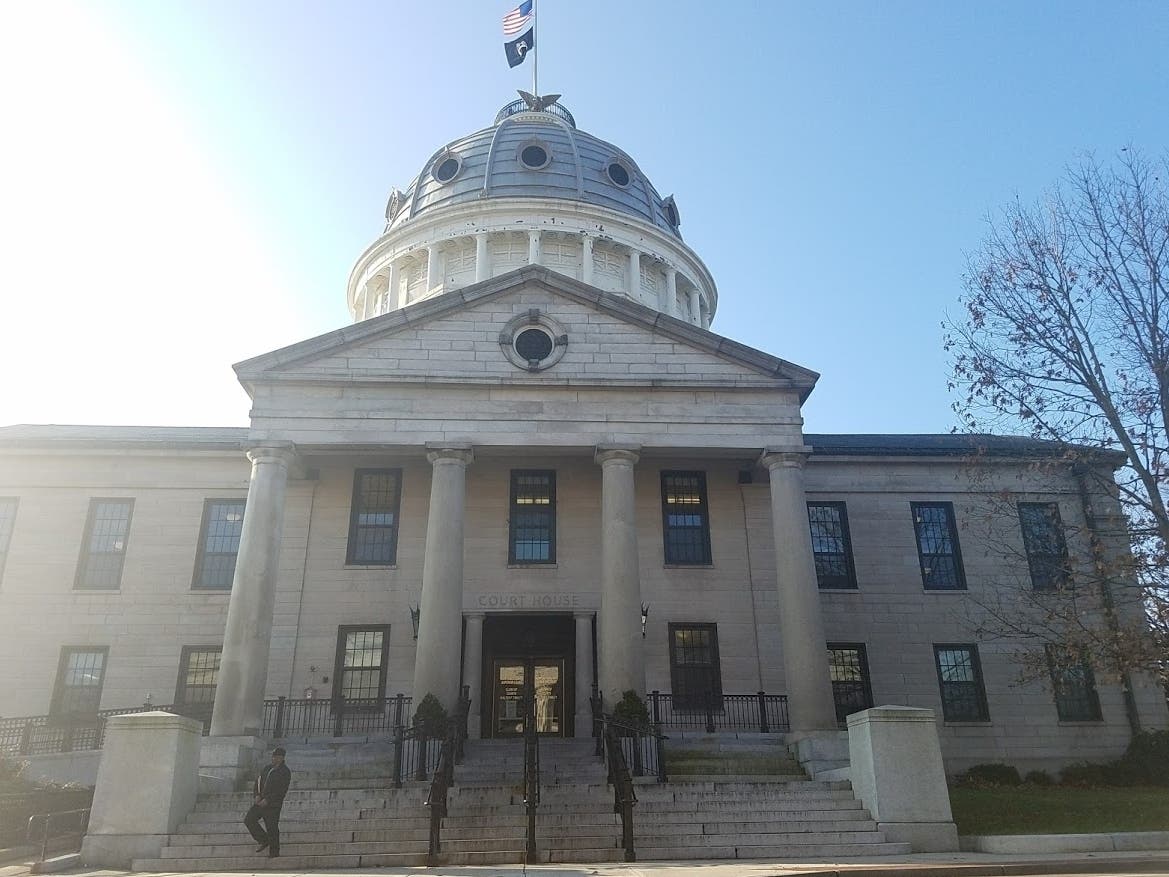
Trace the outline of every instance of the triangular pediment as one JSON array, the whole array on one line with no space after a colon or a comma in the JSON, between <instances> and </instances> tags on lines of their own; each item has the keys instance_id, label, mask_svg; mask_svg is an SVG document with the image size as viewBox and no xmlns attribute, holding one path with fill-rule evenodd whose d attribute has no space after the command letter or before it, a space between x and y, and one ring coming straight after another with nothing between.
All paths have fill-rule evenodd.
<instances>
[{"instance_id":1,"label":"triangular pediment","mask_svg":"<svg viewBox=\"0 0 1169 877\"><path fill-rule=\"evenodd\" d=\"M482 383L518 385L565 384L731 387L767 387L794 391L802 401L815 385L816 373L623 298L540 267L528 267L236 364L235 370L249 392L262 383L411 382ZM563 346L554 366L530 371L507 356L508 330L530 314L538 314L564 329L557 342Z\"/></svg>"}]
</instances>

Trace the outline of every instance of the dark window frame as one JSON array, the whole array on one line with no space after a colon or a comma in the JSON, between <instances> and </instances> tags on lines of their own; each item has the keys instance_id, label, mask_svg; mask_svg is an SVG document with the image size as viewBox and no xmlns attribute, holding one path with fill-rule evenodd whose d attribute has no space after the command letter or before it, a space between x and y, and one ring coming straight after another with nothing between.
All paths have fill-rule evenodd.
<instances>
[{"instance_id":1,"label":"dark window frame","mask_svg":"<svg viewBox=\"0 0 1169 877\"><path fill-rule=\"evenodd\" d=\"M1086 654L1082 655L1077 668L1073 670L1065 667L1061 669L1055 653L1059 647L1048 642L1045 646L1045 655L1048 665L1058 719L1061 722L1102 722L1103 718L1093 671ZM1080 678L1073 688L1068 684L1069 674L1078 671Z\"/></svg>"},{"instance_id":2,"label":"dark window frame","mask_svg":"<svg viewBox=\"0 0 1169 877\"><path fill-rule=\"evenodd\" d=\"M384 702L388 679L388 655L391 625L380 625L359 624L357 625L338 625L337 644L335 656L332 695L333 705L341 704L343 698L347 710L379 709L380 705L367 698L345 698L345 648L347 635L351 633L378 632L382 634L380 661L378 666L379 678L376 699ZM356 667L352 670L367 670L373 668L360 668Z\"/></svg>"},{"instance_id":3,"label":"dark window frame","mask_svg":"<svg viewBox=\"0 0 1169 877\"><path fill-rule=\"evenodd\" d=\"M190 664L193 655L216 653L222 658L223 649L221 645L213 644L205 645L186 645L182 646L175 692L174 703L198 708L203 707L210 709L214 701L214 693L217 688L219 671L221 664L217 663L215 669L216 682L210 686L203 685L193 686L188 685L187 678L191 669ZM200 690L210 689L211 694L210 699L203 699L191 700L188 695L192 688ZM198 670L206 668L194 668Z\"/></svg>"},{"instance_id":4,"label":"dark window frame","mask_svg":"<svg viewBox=\"0 0 1169 877\"><path fill-rule=\"evenodd\" d=\"M849 714L874 706L871 684L871 677L867 657L867 649L865 643L851 642L827 642L828 653L850 651L857 652L858 664L861 676L859 683L845 680L831 680L834 704L838 722L844 725ZM847 686L856 692L858 684L862 706L852 707L837 693ZM831 654L829 660L830 680L832 669L836 665Z\"/></svg>"},{"instance_id":5,"label":"dark window frame","mask_svg":"<svg viewBox=\"0 0 1169 877\"><path fill-rule=\"evenodd\" d=\"M135 501L134 497L94 497L90 499L85 528L83 534L74 582L74 590L87 591L116 591L121 589L126 555L128 551L130 531L132 526ZM103 503L127 505L128 509L125 520L124 544L121 552L100 552L101 556L115 556L119 558L117 570L117 582L114 586L84 584L90 568L91 557L95 556L90 547L98 508Z\"/></svg>"},{"instance_id":6,"label":"dark window frame","mask_svg":"<svg viewBox=\"0 0 1169 877\"><path fill-rule=\"evenodd\" d=\"M713 566L711 546L710 521L710 509L705 470L661 470L660 475L662 513L664 564L668 566ZM701 518L701 524L697 527L688 527L672 526L670 522L671 506L667 499L669 479L678 478L696 478L699 499L696 510L692 514ZM671 557L671 534L698 530L698 540L691 546L696 549L700 559Z\"/></svg>"},{"instance_id":7,"label":"dark window frame","mask_svg":"<svg viewBox=\"0 0 1169 877\"><path fill-rule=\"evenodd\" d=\"M50 702L49 714L56 717L81 716L96 716L100 709L105 677L109 661L109 646L86 645L72 646L61 646L57 671ZM69 657L75 654L102 655L99 681L96 686L66 686L65 681L69 668ZM63 701L67 700L67 690L89 688L96 688L96 697L92 709L65 709Z\"/></svg>"},{"instance_id":8,"label":"dark window frame","mask_svg":"<svg viewBox=\"0 0 1169 877\"><path fill-rule=\"evenodd\" d=\"M958 534L956 516L952 502L911 502L911 513L922 581L923 589L938 591L954 591L967 590L967 586ZM952 553L945 554L938 552L927 553L923 550L922 539L924 522L919 517L919 509L943 509L946 513L946 522ZM927 565L927 558L944 558L952 558L954 570L954 584L932 584L931 580L937 569L932 565Z\"/></svg>"},{"instance_id":9,"label":"dark window frame","mask_svg":"<svg viewBox=\"0 0 1169 877\"><path fill-rule=\"evenodd\" d=\"M400 529L401 507L403 484L403 469L399 468L363 468L355 469L351 501L349 530L347 542L346 565L353 566L394 566L397 562L397 548ZM393 511L393 524L389 526L363 527L360 523L362 491L362 478L367 475L392 475L396 480L395 500ZM392 535L389 541L389 559L357 559L358 540L357 536L360 529L375 529L390 530Z\"/></svg>"},{"instance_id":10,"label":"dark window frame","mask_svg":"<svg viewBox=\"0 0 1169 877\"><path fill-rule=\"evenodd\" d=\"M6 565L16 524L17 515L19 511L20 498L12 496L0 496L0 510L10 508L12 512L7 517L0 511L0 521L9 520L6 532L4 527L0 527L0 584L2 584Z\"/></svg>"},{"instance_id":11,"label":"dark window frame","mask_svg":"<svg viewBox=\"0 0 1169 877\"><path fill-rule=\"evenodd\" d=\"M508 563L512 565L548 565L557 563L557 523L556 506L557 502L556 479L556 471L547 469L512 469L509 478L509 512ZM527 559L517 558L517 516L525 511L531 513L531 509L521 508L517 503L519 491L518 478L535 476L546 477L549 500L547 529L549 547L547 559Z\"/></svg>"},{"instance_id":12,"label":"dark window frame","mask_svg":"<svg viewBox=\"0 0 1169 877\"><path fill-rule=\"evenodd\" d=\"M717 622L668 622L668 635L672 708L675 712L702 711L707 707L706 694L702 695L700 702L691 700L690 692L680 691L688 686L679 684L679 675L707 665L679 663L675 633L681 631L702 631L710 634L709 645L711 656L710 664L706 667L710 684L707 688L711 696L711 705L715 711L721 712L723 708L723 690L721 668L721 658L718 640Z\"/></svg>"},{"instance_id":13,"label":"dark window frame","mask_svg":"<svg viewBox=\"0 0 1169 877\"><path fill-rule=\"evenodd\" d=\"M812 535L812 508L830 508L839 511L838 523L841 531L840 536L843 550L840 554L816 551L815 539L812 540L813 557L816 562L817 587L824 590L854 590L858 589L846 504L842 501L807 501L810 539ZM845 567L845 576L822 576L819 560L821 556L833 558L842 557Z\"/></svg>"},{"instance_id":14,"label":"dark window frame","mask_svg":"<svg viewBox=\"0 0 1169 877\"><path fill-rule=\"evenodd\" d=\"M230 581L226 586L205 584L204 580L206 569L206 560L208 556L219 557L229 556L227 552L207 552L208 531L210 527L212 507L216 505L235 505L246 512L246 498L205 498L204 503L196 559L192 580L191 590L230 592L232 585ZM238 560L238 547L232 556ZM241 539L243 523L241 517L240 528ZM232 567L234 579L235 562L233 560Z\"/></svg>"},{"instance_id":15,"label":"dark window frame","mask_svg":"<svg viewBox=\"0 0 1169 877\"><path fill-rule=\"evenodd\" d=\"M988 703L986 693L985 678L982 671L978 646L974 643L937 643L933 645L935 664L943 712L944 722L959 722L986 723L990 722ZM948 681L943 678L941 655L943 651L957 651L966 649L970 656L970 665L974 676L974 680L956 680ZM956 715L952 700L947 698L947 685L976 685L976 714L966 714Z\"/></svg>"},{"instance_id":16,"label":"dark window frame","mask_svg":"<svg viewBox=\"0 0 1169 877\"><path fill-rule=\"evenodd\" d=\"M1025 502L1019 501L1016 506L1033 591L1057 591L1071 584L1069 559L1064 528L1058 502ZM1055 553L1039 549L1043 547L1039 543L1042 537L1027 525L1034 521L1025 515L1025 510L1040 510L1047 523L1051 525L1053 539L1057 543Z\"/></svg>"}]
</instances>

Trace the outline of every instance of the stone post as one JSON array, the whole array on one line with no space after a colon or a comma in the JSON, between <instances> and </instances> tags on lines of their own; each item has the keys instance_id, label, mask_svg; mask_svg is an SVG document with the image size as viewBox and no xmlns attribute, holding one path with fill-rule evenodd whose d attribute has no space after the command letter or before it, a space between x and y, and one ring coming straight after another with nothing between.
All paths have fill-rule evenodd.
<instances>
[{"instance_id":1,"label":"stone post","mask_svg":"<svg viewBox=\"0 0 1169 877\"><path fill-rule=\"evenodd\" d=\"M592 737L592 714L589 700L593 681L593 657L592 624L593 613L574 613L575 635L575 737L582 738Z\"/></svg>"},{"instance_id":2,"label":"stone post","mask_svg":"<svg viewBox=\"0 0 1169 877\"><path fill-rule=\"evenodd\" d=\"M782 644L791 731L795 733L838 729L830 680L827 648L811 543L802 468L810 449L803 446L789 450L766 450L760 461L769 471L772 519Z\"/></svg>"},{"instance_id":3,"label":"stone post","mask_svg":"<svg viewBox=\"0 0 1169 877\"><path fill-rule=\"evenodd\" d=\"M154 711L108 718L88 829L82 842L81 859L86 865L128 870L134 859L159 857L165 841L193 809L198 792L200 748L202 729L200 721L160 711Z\"/></svg>"},{"instance_id":4,"label":"stone post","mask_svg":"<svg viewBox=\"0 0 1169 877\"><path fill-rule=\"evenodd\" d=\"M442 284L442 271L440 261L440 253L437 245L432 245L427 248L427 269L426 292L430 292Z\"/></svg>"},{"instance_id":5,"label":"stone post","mask_svg":"<svg viewBox=\"0 0 1169 877\"><path fill-rule=\"evenodd\" d=\"M854 791L890 842L910 842L913 852L945 852L958 850L957 830L953 821L934 712L930 710L900 706L881 706L851 714L847 719L850 762L849 775Z\"/></svg>"},{"instance_id":6,"label":"stone post","mask_svg":"<svg viewBox=\"0 0 1169 877\"><path fill-rule=\"evenodd\" d=\"M640 632L640 612L641 600L637 543L634 468L639 458L638 447L597 447L595 459L602 466L601 537L601 607L599 615L599 681L607 706L611 707L629 688L644 696L645 684L643 644Z\"/></svg>"},{"instance_id":7,"label":"stone post","mask_svg":"<svg viewBox=\"0 0 1169 877\"><path fill-rule=\"evenodd\" d=\"M593 255L594 241L591 236L585 235L582 238L582 282L592 285L593 281Z\"/></svg>"},{"instance_id":8,"label":"stone post","mask_svg":"<svg viewBox=\"0 0 1169 877\"><path fill-rule=\"evenodd\" d=\"M690 322L695 325L701 325L701 304L700 291L695 287L690 287L689 295Z\"/></svg>"},{"instance_id":9,"label":"stone post","mask_svg":"<svg viewBox=\"0 0 1169 877\"><path fill-rule=\"evenodd\" d=\"M227 617L210 730L212 736L258 735L261 731L263 709L288 471L294 456L292 444L258 446L248 452L252 470Z\"/></svg>"},{"instance_id":10,"label":"stone post","mask_svg":"<svg viewBox=\"0 0 1169 877\"><path fill-rule=\"evenodd\" d=\"M432 479L422 578L421 609L415 664L413 703L415 710L427 693L433 693L450 713L455 709L459 692L461 619L463 591L464 552L465 470L474 458L470 446L447 446L435 447L426 455L432 466Z\"/></svg>"},{"instance_id":11,"label":"stone post","mask_svg":"<svg viewBox=\"0 0 1169 877\"><path fill-rule=\"evenodd\" d=\"M537 265L541 264L541 252L540 248L541 238L541 233L539 229L533 229L528 231L529 237L529 250L528 265Z\"/></svg>"},{"instance_id":12,"label":"stone post","mask_svg":"<svg viewBox=\"0 0 1169 877\"><path fill-rule=\"evenodd\" d=\"M629 263L627 271L628 276L627 289L629 297L635 301L640 300L640 288L641 284L640 267L640 252L632 247L629 252Z\"/></svg>"},{"instance_id":13,"label":"stone post","mask_svg":"<svg viewBox=\"0 0 1169 877\"><path fill-rule=\"evenodd\" d=\"M480 232L475 234L476 253L475 272L475 281L478 282L484 281L490 277L490 270L488 250L488 236L486 232Z\"/></svg>"},{"instance_id":14,"label":"stone post","mask_svg":"<svg viewBox=\"0 0 1169 877\"><path fill-rule=\"evenodd\" d=\"M676 310L677 272L673 266L665 265L665 280L664 289L661 291L659 299L659 310L670 315L674 315Z\"/></svg>"},{"instance_id":15,"label":"stone post","mask_svg":"<svg viewBox=\"0 0 1169 877\"><path fill-rule=\"evenodd\" d=\"M469 688L470 706L468 717L468 736L474 740L481 737L482 706L481 702L483 645L483 628L485 616L482 612L465 615L465 632L463 674L463 684Z\"/></svg>"}]
</instances>

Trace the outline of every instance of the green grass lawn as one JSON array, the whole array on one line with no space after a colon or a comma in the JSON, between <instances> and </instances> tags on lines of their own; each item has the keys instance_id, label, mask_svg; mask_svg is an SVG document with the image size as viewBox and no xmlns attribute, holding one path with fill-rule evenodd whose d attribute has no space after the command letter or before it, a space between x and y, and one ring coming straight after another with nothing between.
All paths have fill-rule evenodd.
<instances>
[{"instance_id":1,"label":"green grass lawn","mask_svg":"<svg viewBox=\"0 0 1169 877\"><path fill-rule=\"evenodd\" d=\"M954 788L950 790L951 807L960 835L1052 833L1096 833L1100 832L1169 830L1169 787L1082 788L1019 786L988 789Z\"/></svg>"}]
</instances>

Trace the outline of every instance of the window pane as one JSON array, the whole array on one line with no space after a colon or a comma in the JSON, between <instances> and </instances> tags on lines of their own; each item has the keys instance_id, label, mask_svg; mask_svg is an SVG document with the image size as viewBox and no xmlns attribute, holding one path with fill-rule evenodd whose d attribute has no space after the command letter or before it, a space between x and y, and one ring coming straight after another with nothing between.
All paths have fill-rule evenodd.
<instances>
[{"instance_id":1,"label":"window pane","mask_svg":"<svg viewBox=\"0 0 1169 877\"><path fill-rule=\"evenodd\" d=\"M132 507L132 500L92 500L87 528L84 539L77 583L77 588L114 589L119 587Z\"/></svg>"},{"instance_id":2,"label":"window pane","mask_svg":"<svg viewBox=\"0 0 1169 877\"><path fill-rule=\"evenodd\" d=\"M943 705L944 718L948 721L985 721L988 717L982 680L974 646L936 646L935 652Z\"/></svg>"},{"instance_id":3,"label":"window pane","mask_svg":"<svg viewBox=\"0 0 1169 877\"><path fill-rule=\"evenodd\" d=\"M555 473L550 471L512 471L511 478L510 532L509 563L549 563L555 561Z\"/></svg>"},{"instance_id":4,"label":"window pane","mask_svg":"<svg viewBox=\"0 0 1169 877\"><path fill-rule=\"evenodd\" d=\"M863 645L829 645L830 676L838 721L844 722L847 716L856 712L873 706L868 672L866 652Z\"/></svg>"},{"instance_id":5,"label":"window pane","mask_svg":"<svg viewBox=\"0 0 1169 877\"><path fill-rule=\"evenodd\" d=\"M230 589L233 581L242 530L245 500L214 500L205 504L202 529L203 539L200 547L199 566L195 580L195 587Z\"/></svg>"},{"instance_id":6,"label":"window pane","mask_svg":"<svg viewBox=\"0 0 1169 877\"><path fill-rule=\"evenodd\" d=\"M0 580L3 577L9 545L14 527L18 502L17 498L0 497Z\"/></svg>"},{"instance_id":7,"label":"window pane","mask_svg":"<svg viewBox=\"0 0 1169 877\"><path fill-rule=\"evenodd\" d=\"M393 564L396 560L396 548L401 476L400 470L357 470L355 481L347 562L351 564Z\"/></svg>"},{"instance_id":8,"label":"window pane","mask_svg":"<svg viewBox=\"0 0 1169 877\"><path fill-rule=\"evenodd\" d=\"M721 672L718 654L716 625L710 624L680 625L672 623L669 627L670 643L672 696L674 709L704 709L708 704L717 710L722 708Z\"/></svg>"},{"instance_id":9,"label":"window pane","mask_svg":"<svg viewBox=\"0 0 1169 877\"><path fill-rule=\"evenodd\" d=\"M221 658L221 649L216 648L196 649L184 649L180 671L180 683L176 698L176 703L191 704L213 704Z\"/></svg>"},{"instance_id":10,"label":"window pane","mask_svg":"<svg viewBox=\"0 0 1169 877\"><path fill-rule=\"evenodd\" d=\"M820 588L856 588L849 540L846 511L843 503L808 503L808 510L812 544L818 583Z\"/></svg>"},{"instance_id":11,"label":"window pane","mask_svg":"<svg viewBox=\"0 0 1169 877\"><path fill-rule=\"evenodd\" d=\"M924 588L930 589L964 589L965 585L958 550L952 504L948 503L911 503Z\"/></svg>"},{"instance_id":12,"label":"window pane","mask_svg":"<svg viewBox=\"0 0 1169 877\"><path fill-rule=\"evenodd\" d=\"M1067 585L1069 577L1068 561L1062 523L1057 505L1053 503L1019 503L1018 508L1023 539L1033 588L1037 590L1054 590Z\"/></svg>"},{"instance_id":13,"label":"window pane","mask_svg":"<svg viewBox=\"0 0 1169 877\"><path fill-rule=\"evenodd\" d=\"M703 472L662 472L662 492L664 527L665 562L673 564L711 564L710 544L705 477Z\"/></svg>"},{"instance_id":14,"label":"window pane","mask_svg":"<svg viewBox=\"0 0 1169 877\"><path fill-rule=\"evenodd\" d=\"M1100 721L1102 716L1092 670L1086 656L1073 657L1064 649L1048 644L1045 648L1049 665L1059 721Z\"/></svg>"},{"instance_id":15,"label":"window pane","mask_svg":"<svg viewBox=\"0 0 1169 877\"><path fill-rule=\"evenodd\" d=\"M99 710L106 654L105 649L65 648L62 653L54 701L53 712L57 714L95 713Z\"/></svg>"},{"instance_id":16,"label":"window pane","mask_svg":"<svg viewBox=\"0 0 1169 877\"><path fill-rule=\"evenodd\" d=\"M340 648L337 693L347 700L375 699L381 697L384 691L384 657L388 634L388 627L364 629L343 629L339 641Z\"/></svg>"}]
</instances>

